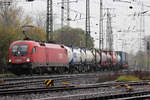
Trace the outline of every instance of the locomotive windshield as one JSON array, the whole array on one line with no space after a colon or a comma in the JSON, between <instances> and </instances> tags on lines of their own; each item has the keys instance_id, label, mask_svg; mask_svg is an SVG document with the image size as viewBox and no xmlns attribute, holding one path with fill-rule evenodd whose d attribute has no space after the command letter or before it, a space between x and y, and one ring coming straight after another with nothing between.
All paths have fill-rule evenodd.
<instances>
[{"instance_id":1,"label":"locomotive windshield","mask_svg":"<svg viewBox=\"0 0 150 100\"><path fill-rule=\"evenodd\" d=\"M16 45L12 47L12 56L26 56L27 55L28 45Z\"/></svg>"}]
</instances>

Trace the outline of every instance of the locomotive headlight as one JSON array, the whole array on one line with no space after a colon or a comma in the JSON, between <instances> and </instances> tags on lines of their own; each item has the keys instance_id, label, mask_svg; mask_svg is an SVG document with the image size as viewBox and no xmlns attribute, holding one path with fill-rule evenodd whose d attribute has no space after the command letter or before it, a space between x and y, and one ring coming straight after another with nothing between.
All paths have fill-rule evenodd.
<instances>
[{"instance_id":1,"label":"locomotive headlight","mask_svg":"<svg viewBox=\"0 0 150 100\"><path fill-rule=\"evenodd\" d=\"M30 58L26 58L26 61L29 62L30 62Z\"/></svg>"},{"instance_id":2,"label":"locomotive headlight","mask_svg":"<svg viewBox=\"0 0 150 100\"><path fill-rule=\"evenodd\" d=\"M11 63L11 59L9 59L8 62Z\"/></svg>"}]
</instances>

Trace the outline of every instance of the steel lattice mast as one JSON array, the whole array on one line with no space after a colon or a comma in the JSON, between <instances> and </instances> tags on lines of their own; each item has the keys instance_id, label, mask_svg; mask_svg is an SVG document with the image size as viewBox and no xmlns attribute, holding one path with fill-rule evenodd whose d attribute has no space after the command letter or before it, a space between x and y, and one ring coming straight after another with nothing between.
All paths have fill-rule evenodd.
<instances>
[{"instance_id":1,"label":"steel lattice mast","mask_svg":"<svg viewBox=\"0 0 150 100\"><path fill-rule=\"evenodd\" d=\"M67 26L70 26L70 0L67 0Z\"/></svg>"},{"instance_id":2,"label":"steel lattice mast","mask_svg":"<svg viewBox=\"0 0 150 100\"><path fill-rule=\"evenodd\" d=\"M47 0L47 21L46 25L47 24L46 30L47 36L46 34L47 41L52 40L53 40L53 1L51 0Z\"/></svg>"},{"instance_id":3,"label":"steel lattice mast","mask_svg":"<svg viewBox=\"0 0 150 100\"><path fill-rule=\"evenodd\" d=\"M70 2L71 4L70 0L61 0L61 28L63 28L65 26L70 26ZM71 1L74 2L76 1Z\"/></svg>"},{"instance_id":4,"label":"steel lattice mast","mask_svg":"<svg viewBox=\"0 0 150 100\"><path fill-rule=\"evenodd\" d=\"M104 1L100 0L100 12L99 25L99 49L103 49L104 47L104 43L103 40L104 42L103 35L103 2Z\"/></svg>"},{"instance_id":5,"label":"steel lattice mast","mask_svg":"<svg viewBox=\"0 0 150 100\"><path fill-rule=\"evenodd\" d=\"M61 3L61 28L65 27L64 26L64 0L62 0Z\"/></svg>"},{"instance_id":6,"label":"steel lattice mast","mask_svg":"<svg viewBox=\"0 0 150 100\"><path fill-rule=\"evenodd\" d=\"M109 11L109 7L107 10L107 22L106 35L106 46L107 50L108 50L112 51L113 49L113 33L112 35L113 31L112 33L111 19L111 15Z\"/></svg>"},{"instance_id":7,"label":"steel lattice mast","mask_svg":"<svg viewBox=\"0 0 150 100\"><path fill-rule=\"evenodd\" d=\"M85 22L86 25L85 26L86 30L85 28L86 32L86 47L88 47L87 43L88 45L87 41L88 43L88 35L90 35L90 1L88 0L86 0L86 24Z\"/></svg>"}]
</instances>

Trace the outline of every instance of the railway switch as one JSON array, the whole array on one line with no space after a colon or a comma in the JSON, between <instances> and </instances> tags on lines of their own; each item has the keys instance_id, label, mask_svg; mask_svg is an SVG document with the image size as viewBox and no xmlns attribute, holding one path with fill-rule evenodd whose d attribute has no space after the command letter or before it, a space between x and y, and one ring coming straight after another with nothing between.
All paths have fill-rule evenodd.
<instances>
[{"instance_id":1,"label":"railway switch","mask_svg":"<svg viewBox=\"0 0 150 100\"><path fill-rule=\"evenodd\" d=\"M54 86L54 80L46 80L44 81L46 86L46 87L50 87Z\"/></svg>"}]
</instances>

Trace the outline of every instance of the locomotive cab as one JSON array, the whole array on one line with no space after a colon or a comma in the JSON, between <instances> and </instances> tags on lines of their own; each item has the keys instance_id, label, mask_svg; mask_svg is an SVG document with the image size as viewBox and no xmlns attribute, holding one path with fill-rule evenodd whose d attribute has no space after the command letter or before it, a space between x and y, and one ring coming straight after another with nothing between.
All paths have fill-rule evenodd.
<instances>
[{"instance_id":1,"label":"locomotive cab","mask_svg":"<svg viewBox=\"0 0 150 100\"><path fill-rule=\"evenodd\" d=\"M16 44L12 46L9 51L10 51L9 54L9 58L8 56L9 60L9 63L19 64L23 63L27 63L31 62L32 58L32 54L34 54L36 50L36 47L31 46L28 44ZM30 50L31 49L33 50Z\"/></svg>"},{"instance_id":2,"label":"locomotive cab","mask_svg":"<svg viewBox=\"0 0 150 100\"><path fill-rule=\"evenodd\" d=\"M30 58L28 57L26 57L28 53L28 45L14 45L11 50L11 58L9 60L10 63L11 61L12 60L12 63L17 63L30 62ZM13 59L11 59L12 57ZM24 60L25 58L25 62Z\"/></svg>"},{"instance_id":3,"label":"locomotive cab","mask_svg":"<svg viewBox=\"0 0 150 100\"><path fill-rule=\"evenodd\" d=\"M36 51L36 47L30 44L30 42L26 41L27 42L18 41L13 43L12 43L9 49L8 62L8 69L9 71L21 73L20 71L22 70L23 71L26 73L27 70L31 68L32 57L33 55ZM19 69L22 68L24 69ZM17 70L19 71L16 71Z\"/></svg>"}]
</instances>

